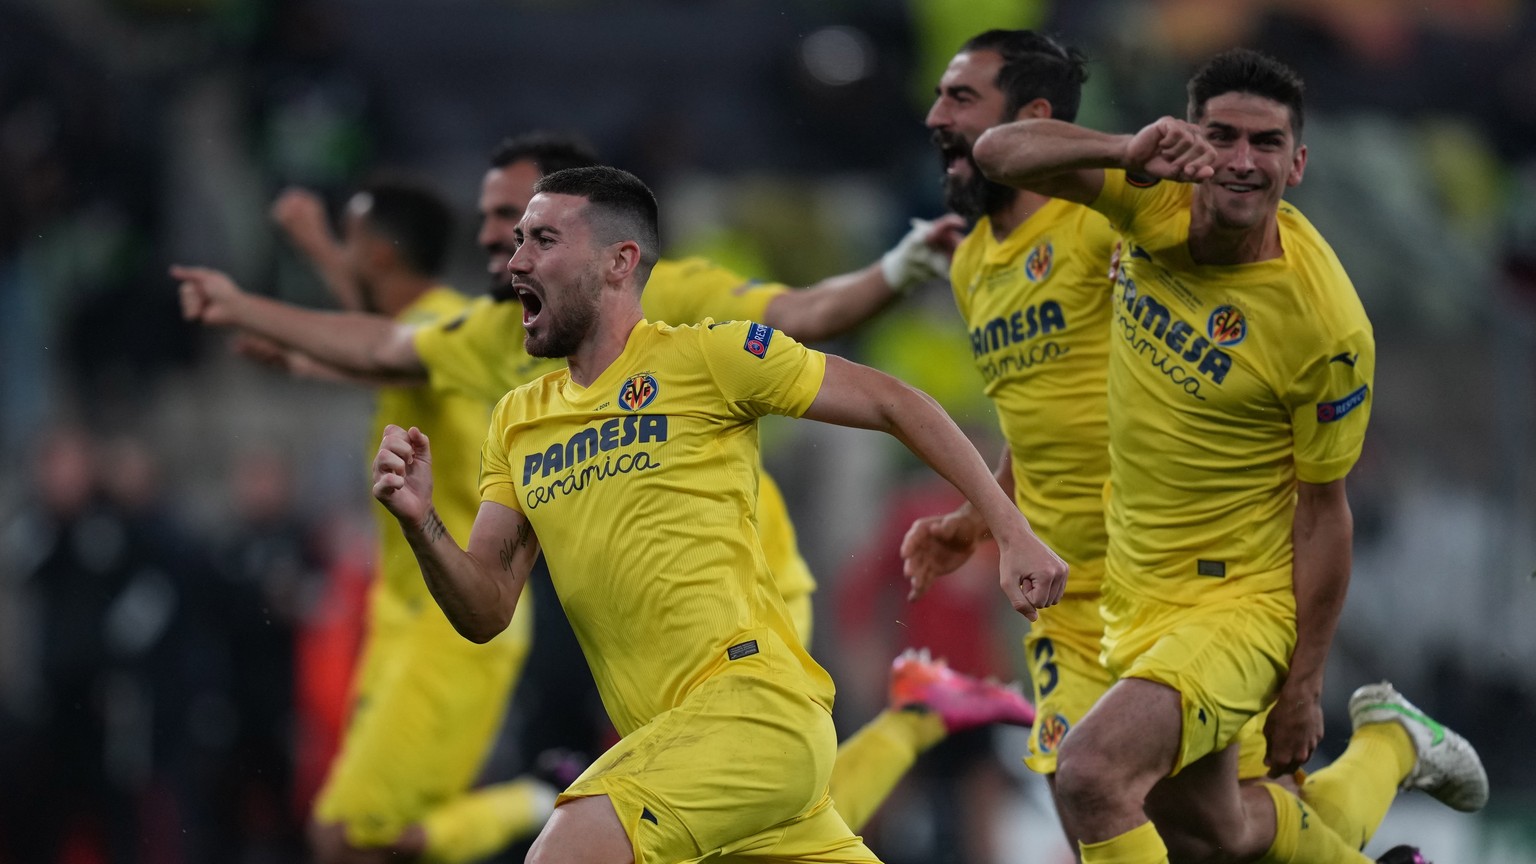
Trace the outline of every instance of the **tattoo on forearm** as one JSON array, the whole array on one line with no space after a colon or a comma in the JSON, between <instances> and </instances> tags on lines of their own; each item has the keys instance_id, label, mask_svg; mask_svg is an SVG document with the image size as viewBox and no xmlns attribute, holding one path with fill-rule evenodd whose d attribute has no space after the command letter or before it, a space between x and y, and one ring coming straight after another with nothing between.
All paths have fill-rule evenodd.
<instances>
[{"instance_id":1,"label":"tattoo on forearm","mask_svg":"<svg viewBox=\"0 0 1536 864\"><path fill-rule=\"evenodd\" d=\"M422 524L421 529L429 542L434 543L446 533L446 528L435 508L429 510Z\"/></svg>"},{"instance_id":2,"label":"tattoo on forearm","mask_svg":"<svg viewBox=\"0 0 1536 864\"><path fill-rule=\"evenodd\" d=\"M518 526L516 544L518 548L525 548L528 544L529 538L531 534L531 524L524 523Z\"/></svg>"}]
</instances>

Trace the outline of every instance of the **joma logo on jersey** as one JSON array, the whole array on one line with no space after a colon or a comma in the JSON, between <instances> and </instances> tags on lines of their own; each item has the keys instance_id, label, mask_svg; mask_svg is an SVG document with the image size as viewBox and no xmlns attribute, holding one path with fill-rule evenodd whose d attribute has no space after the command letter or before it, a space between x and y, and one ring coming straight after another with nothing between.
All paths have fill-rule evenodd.
<instances>
[{"instance_id":1,"label":"joma logo on jersey","mask_svg":"<svg viewBox=\"0 0 1536 864\"><path fill-rule=\"evenodd\" d=\"M1154 358L1154 364L1171 377L1175 377L1166 361L1174 357L1189 363L1195 363L1197 372L1218 386L1222 383L1232 366L1231 356L1216 347L1206 337L1198 335L1194 327L1182 320L1172 320L1168 307L1148 294L1141 293L1133 279L1123 278L1121 284L1122 294L1121 301L1128 319L1122 316L1122 321L1143 336L1138 343L1129 331L1126 337L1134 342L1139 352L1150 346L1156 356L1158 346L1148 341L1145 335L1159 341L1173 353L1170 357ZM1197 385L1191 395L1197 394Z\"/></svg>"},{"instance_id":2,"label":"joma logo on jersey","mask_svg":"<svg viewBox=\"0 0 1536 864\"><path fill-rule=\"evenodd\" d=\"M1207 323L1207 333L1214 344L1224 347L1229 347L1239 344L1246 338L1247 330L1245 317L1239 308L1229 305L1223 305L1216 308L1211 314Z\"/></svg>"},{"instance_id":3,"label":"joma logo on jersey","mask_svg":"<svg viewBox=\"0 0 1536 864\"><path fill-rule=\"evenodd\" d=\"M626 411L637 411L651 404L658 392L659 388L657 381L652 375L646 374L634 375L623 383L618 394L618 405Z\"/></svg>"},{"instance_id":4,"label":"joma logo on jersey","mask_svg":"<svg viewBox=\"0 0 1536 864\"><path fill-rule=\"evenodd\" d=\"M1029 254L1024 263L1024 271L1027 278L1032 282L1040 282L1050 275L1053 264L1053 245L1047 242L1037 245Z\"/></svg>"},{"instance_id":5,"label":"joma logo on jersey","mask_svg":"<svg viewBox=\"0 0 1536 864\"><path fill-rule=\"evenodd\" d=\"M973 353L975 357L1032 339L1039 335L1045 335L1065 328L1066 324L1063 311L1056 301L1049 300L1015 311L1010 316L993 318L984 325L973 329L970 334Z\"/></svg>"},{"instance_id":6,"label":"joma logo on jersey","mask_svg":"<svg viewBox=\"0 0 1536 864\"><path fill-rule=\"evenodd\" d=\"M602 453L630 445L667 441L668 417L662 414L637 414L607 420L581 430L564 443L555 443L543 452L525 454L523 483L527 484L533 480L535 473L542 477L573 467Z\"/></svg>"}]
</instances>

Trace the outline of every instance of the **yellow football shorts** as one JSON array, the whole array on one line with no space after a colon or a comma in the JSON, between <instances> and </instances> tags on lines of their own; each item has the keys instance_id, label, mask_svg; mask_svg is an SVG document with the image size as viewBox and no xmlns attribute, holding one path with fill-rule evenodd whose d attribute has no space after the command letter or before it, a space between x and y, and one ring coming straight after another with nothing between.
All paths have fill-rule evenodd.
<instances>
[{"instance_id":1,"label":"yellow football shorts","mask_svg":"<svg viewBox=\"0 0 1536 864\"><path fill-rule=\"evenodd\" d=\"M340 749L314 805L313 818L322 823L343 823L349 843L362 847L386 846L435 805L470 788L492 743L529 648L532 609L525 596L509 629L490 642L479 646L458 635L435 604L413 610L377 583L370 599L370 624L355 680L351 715Z\"/></svg>"},{"instance_id":2,"label":"yellow football shorts","mask_svg":"<svg viewBox=\"0 0 1536 864\"><path fill-rule=\"evenodd\" d=\"M1261 775L1264 750L1262 720L1287 672L1296 637L1294 601L1291 593L1264 593L1219 600L1191 608L1128 598L1110 589L1102 599L1106 623L1104 660L1110 672L1120 678L1138 678L1159 682L1182 694L1183 734L1174 773L1205 756L1222 750L1242 737L1246 742L1241 762L1245 777Z\"/></svg>"},{"instance_id":3,"label":"yellow football shorts","mask_svg":"<svg viewBox=\"0 0 1536 864\"><path fill-rule=\"evenodd\" d=\"M1055 606L1042 610L1024 638L1024 648L1029 666L1037 717L1030 735L1025 764L1036 773L1052 774L1056 771L1058 751L1065 737L1114 681L1100 661L1101 643L1104 628L1097 595L1066 596Z\"/></svg>"},{"instance_id":4,"label":"yellow football shorts","mask_svg":"<svg viewBox=\"0 0 1536 864\"><path fill-rule=\"evenodd\" d=\"M748 675L718 675L699 686L681 703L625 737L600 758L561 795L558 803L595 795L608 796L632 844L636 864L691 861L707 856L712 861L753 861L876 862L874 856L829 805L828 786L836 751L836 735L829 712L802 693L770 680Z\"/></svg>"}]
</instances>

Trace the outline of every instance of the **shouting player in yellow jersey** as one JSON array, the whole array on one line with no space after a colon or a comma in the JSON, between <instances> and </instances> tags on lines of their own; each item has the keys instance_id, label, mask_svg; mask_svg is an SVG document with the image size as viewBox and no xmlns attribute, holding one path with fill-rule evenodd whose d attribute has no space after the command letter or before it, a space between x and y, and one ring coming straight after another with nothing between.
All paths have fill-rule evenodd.
<instances>
[{"instance_id":1,"label":"shouting player in yellow jersey","mask_svg":"<svg viewBox=\"0 0 1536 864\"><path fill-rule=\"evenodd\" d=\"M353 374L376 376L429 376L434 391L471 394L493 405L504 393L559 365L523 351L522 308L506 291L505 280L515 227L532 195L532 184L548 170L593 163L590 153L570 139L538 134L503 142L481 184L479 242L487 250L494 297L474 301L463 315L432 326L414 326L371 315L320 312L247 295L220 273L186 270L181 288L185 314L207 324L236 326L302 351L321 362ZM854 272L832 277L803 290L750 281L700 259L657 262L641 301L652 320L686 323L710 318L759 320L807 342L830 337L868 318L918 281L942 272L944 262L924 244L923 231L914 231L878 262ZM907 659L893 666L892 705L842 746L832 785L839 812L851 826L863 826L918 756L949 733L994 721L1027 725L1034 717L1032 706L1010 689L971 679L936 664ZM762 474L758 520L767 561L803 641L809 642L814 579L799 552L784 502L770 476ZM439 472L440 483L457 482L472 490L473 476L446 478Z\"/></svg>"},{"instance_id":2,"label":"shouting player in yellow jersey","mask_svg":"<svg viewBox=\"0 0 1536 864\"><path fill-rule=\"evenodd\" d=\"M396 515L419 560L432 594L461 633L477 642L494 638L507 624L542 543L559 594L622 740L568 788L529 857L533 862L662 862L695 860L876 861L833 809L827 793L835 750L829 677L805 652L767 566L758 534L757 418L773 412L890 432L964 492L985 515L1001 551L1000 580L1016 609L1029 616L1060 598L1067 567L1035 537L958 428L931 399L882 373L807 349L770 327L749 322L672 327L644 321L640 297L658 250L656 201L641 181L617 169L595 167L556 172L541 179L517 230L517 250L509 264L531 355L564 358L568 366L510 393L498 404L482 455L482 505L465 552L446 531L431 504L431 452L421 431L389 427L375 463L375 495Z\"/></svg>"},{"instance_id":3,"label":"shouting player in yellow jersey","mask_svg":"<svg viewBox=\"0 0 1536 864\"><path fill-rule=\"evenodd\" d=\"M950 276L956 303L969 330L974 360L988 396L994 401L1007 445L996 474L1041 537L1071 565L1073 574L1063 603L1044 614L1024 639L1038 713L1025 762L1054 785L1058 750L1065 736L1113 682L1099 658L1104 627L1099 601L1107 539L1103 493L1109 476L1107 378L1111 306L1108 273L1118 236L1103 215L1085 206L996 183L982 176L970 153L975 140L989 128L1013 120L1044 116L1073 121L1087 74L1081 54L1031 30L993 30L969 39L948 66L927 119L944 162L946 204L976 224L956 250ZM986 535L977 513L966 505L952 513L916 521L902 549L915 593L968 559ZM1263 724L1256 720L1242 734L1241 778L1265 777Z\"/></svg>"},{"instance_id":4,"label":"shouting player in yellow jersey","mask_svg":"<svg viewBox=\"0 0 1536 864\"><path fill-rule=\"evenodd\" d=\"M1289 771L1307 760L1321 735L1320 679L1349 576L1351 523L1343 483L1360 450L1370 405L1374 354L1371 326L1330 246L1281 195L1303 176L1302 84L1292 71L1264 55L1240 50L1216 56L1190 82L1189 123L1165 117L1133 135L1108 135L1047 118L1023 120L993 129L976 141L975 158L991 180L1093 206L1127 239L1115 280L1109 371L1110 494L1104 597L1104 660L1118 680L1063 742L1056 781L1064 821L1079 839L1084 863L1185 861L1360 862L1357 840L1374 830L1399 785L1421 788L1459 809L1477 809L1487 798L1486 776L1468 742L1418 712L1387 684L1360 689L1350 704L1357 735L1320 788L1309 781L1301 799L1273 784L1238 786L1236 737L1245 724L1274 704L1265 731L1272 770ZM1398 846L1382 860L1411 861L1417 850Z\"/></svg>"}]
</instances>

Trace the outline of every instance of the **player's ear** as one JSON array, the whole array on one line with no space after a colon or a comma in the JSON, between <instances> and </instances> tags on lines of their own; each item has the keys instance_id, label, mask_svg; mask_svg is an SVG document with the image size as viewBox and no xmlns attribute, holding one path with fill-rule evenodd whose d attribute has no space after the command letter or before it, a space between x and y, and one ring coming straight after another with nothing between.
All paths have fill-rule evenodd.
<instances>
[{"instance_id":1,"label":"player's ear","mask_svg":"<svg viewBox=\"0 0 1536 864\"><path fill-rule=\"evenodd\" d=\"M1307 146L1303 144L1297 146L1286 178L1286 186L1291 187L1298 186L1302 181L1307 160Z\"/></svg>"},{"instance_id":2,"label":"player's ear","mask_svg":"<svg viewBox=\"0 0 1536 864\"><path fill-rule=\"evenodd\" d=\"M615 281L625 281L633 277L640 266L642 257L641 250L637 242L632 240L624 240L609 246L608 268Z\"/></svg>"},{"instance_id":3,"label":"player's ear","mask_svg":"<svg viewBox=\"0 0 1536 864\"><path fill-rule=\"evenodd\" d=\"M1039 97L1020 107L1015 113L1013 120L1036 119L1050 119L1053 115L1051 103L1043 97Z\"/></svg>"}]
</instances>

